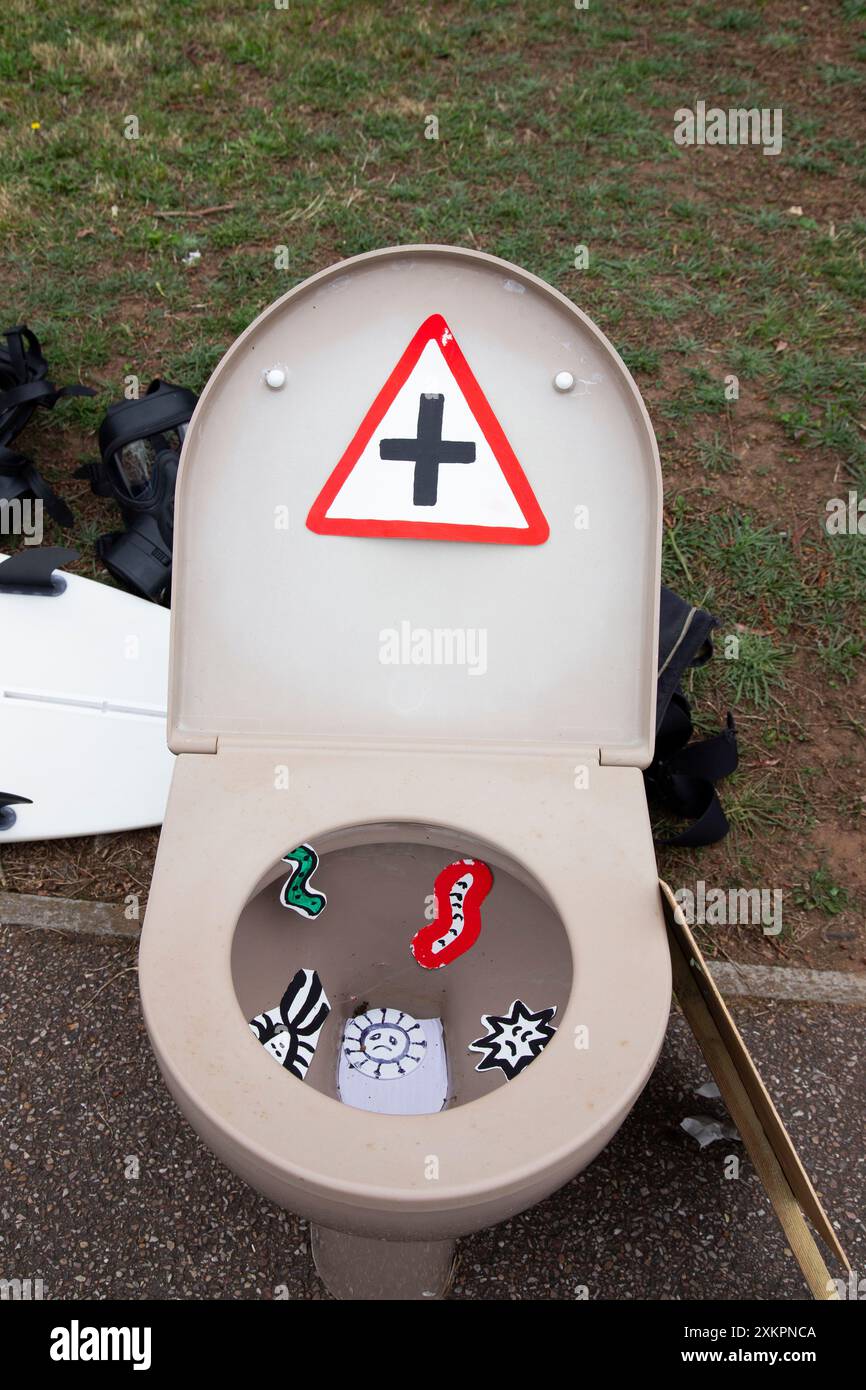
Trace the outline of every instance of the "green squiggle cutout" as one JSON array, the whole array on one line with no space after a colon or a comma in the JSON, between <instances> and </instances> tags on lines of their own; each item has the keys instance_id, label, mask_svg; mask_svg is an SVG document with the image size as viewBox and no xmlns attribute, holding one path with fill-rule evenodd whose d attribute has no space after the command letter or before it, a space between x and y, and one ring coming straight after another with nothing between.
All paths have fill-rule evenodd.
<instances>
[{"instance_id":1,"label":"green squiggle cutout","mask_svg":"<svg viewBox=\"0 0 866 1390\"><path fill-rule=\"evenodd\" d=\"M283 857L284 862L297 865L281 889L280 898L281 904L308 919L315 919L321 914L327 903L326 895L310 888L309 881L319 865L319 858L315 850L307 844L302 844Z\"/></svg>"}]
</instances>

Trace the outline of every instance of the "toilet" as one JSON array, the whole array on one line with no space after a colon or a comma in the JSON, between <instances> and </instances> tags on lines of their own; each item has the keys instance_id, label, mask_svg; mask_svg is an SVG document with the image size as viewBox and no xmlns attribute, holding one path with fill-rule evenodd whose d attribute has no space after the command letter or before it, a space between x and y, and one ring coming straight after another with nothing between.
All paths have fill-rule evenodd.
<instances>
[{"instance_id":1,"label":"toilet","mask_svg":"<svg viewBox=\"0 0 866 1390\"><path fill-rule=\"evenodd\" d=\"M268 308L232 345L206 386L186 436L177 488L168 727L176 762L140 944L140 982L146 1026L163 1075L179 1107L207 1146L260 1194L310 1221L315 1265L332 1295L349 1299L436 1299L447 1290L457 1238L521 1213L581 1172L616 1133L651 1074L668 1024L672 971L642 778L653 752L662 477L647 410L623 362L597 327L556 289L515 266L479 252L444 246L405 246L359 255L310 278ZM295 1073L279 1064L281 996L291 981L315 985L324 1004Z\"/></svg>"}]
</instances>

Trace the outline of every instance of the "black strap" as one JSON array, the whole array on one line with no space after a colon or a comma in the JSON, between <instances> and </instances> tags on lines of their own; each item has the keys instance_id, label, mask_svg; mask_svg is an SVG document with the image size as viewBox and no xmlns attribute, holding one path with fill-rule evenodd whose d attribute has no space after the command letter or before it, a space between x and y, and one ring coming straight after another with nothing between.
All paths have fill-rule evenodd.
<instances>
[{"instance_id":1,"label":"black strap","mask_svg":"<svg viewBox=\"0 0 866 1390\"><path fill-rule=\"evenodd\" d=\"M57 388L48 379L48 365L36 334L22 324L6 330L0 336L6 343L0 349L0 443L9 444L24 427L37 407L52 408L60 398L71 396L93 396L95 391L77 384Z\"/></svg>"},{"instance_id":2,"label":"black strap","mask_svg":"<svg viewBox=\"0 0 866 1390\"><path fill-rule=\"evenodd\" d=\"M114 492L107 469L101 460L85 462L73 471L73 477L87 480L90 484L92 491L98 496L108 498L113 497Z\"/></svg>"},{"instance_id":3,"label":"black strap","mask_svg":"<svg viewBox=\"0 0 866 1390\"><path fill-rule=\"evenodd\" d=\"M91 396L95 394L91 388L76 384L57 388L48 380L38 380L19 385L0 392L0 411L26 405L33 407L40 405L50 409L60 398L76 396Z\"/></svg>"},{"instance_id":4,"label":"black strap","mask_svg":"<svg viewBox=\"0 0 866 1390\"><path fill-rule=\"evenodd\" d=\"M693 823L674 836L657 838L656 843L666 846L696 847L715 843L727 834L730 827L718 798L714 784L734 771L738 763L736 728L732 715L728 712L725 731L716 736L690 744L693 727L688 701L679 688L672 695L658 732L654 760L644 774L648 794L669 814L685 818Z\"/></svg>"},{"instance_id":5,"label":"black strap","mask_svg":"<svg viewBox=\"0 0 866 1390\"><path fill-rule=\"evenodd\" d=\"M68 506L42 477L30 459L5 447L0 445L0 499L10 500L30 494L42 502L50 517L61 527L73 526L74 518Z\"/></svg>"},{"instance_id":6,"label":"black strap","mask_svg":"<svg viewBox=\"0 0 866 1390\"><path fill-rule=\"evenodd\" d=\"M99 429L99 445L103 463L107 465L115 454L132 441L149 437L166 432L188 423L197 403L197 396L190 390L157 378L151 381L144 395L132 400L124 400L109 407Z\"/></svg>"},{"instance_id":7,"label":"black strap","mask_svg":"<svg viewBox=\"0 0 866 1390\"><path fill-rule=\"evenodd\" d=\"M7 447L22 431L38 406L50 410L60 398L92 396L96 393L90 388L76 384L57 388L48 378L48 365L36 335L22 323L0 334L0 499L9 501L29 495L42 502L50 517L61 527L71 526L75 520L69 508L42 477L30 458Z\"/></svg>"},{"instance_id":8,"label":"black strap","mask_svg":"<svg viewBox=\"0 0 866 1390\"><path fill-rule=\"evenodd\" d=\"M0 348L0 376L20 383L40 377L47 376L47 364L36 334L24 324L20 324L3 331L1 337L6 339L6 348Z\"/></svg>"}]
</instances>

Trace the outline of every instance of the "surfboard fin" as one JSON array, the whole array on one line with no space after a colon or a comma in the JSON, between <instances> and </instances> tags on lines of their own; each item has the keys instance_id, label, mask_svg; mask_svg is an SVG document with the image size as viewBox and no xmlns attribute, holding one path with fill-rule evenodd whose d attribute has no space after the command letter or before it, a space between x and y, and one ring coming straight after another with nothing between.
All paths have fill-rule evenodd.
<instances>
[{"instance_id":1,"label":"surfboard fin","mask_svg":"<svg viewBox=\"0 0 866 1390\"><path fill-rule=\"evenodd\" d=\"M8 793L0 792L0 832L9 829L15 824L17 817L12 807L19 804L33 804L29 798L23 797Z\"/></svg>"},{"instance_id":2,"label":"surfboard fin","mask_svg":"<svg viewBox=\"0 0 866 1390\"><path fill-rule=\"evenodd\" d=\"M79 552L65 547L44 546L24 549L0 563L0 594L10 594L56 597L66 589L66 582L62 575L53 573L65 565L69 565L79 558Z\"/></svg>"}]
</instances>

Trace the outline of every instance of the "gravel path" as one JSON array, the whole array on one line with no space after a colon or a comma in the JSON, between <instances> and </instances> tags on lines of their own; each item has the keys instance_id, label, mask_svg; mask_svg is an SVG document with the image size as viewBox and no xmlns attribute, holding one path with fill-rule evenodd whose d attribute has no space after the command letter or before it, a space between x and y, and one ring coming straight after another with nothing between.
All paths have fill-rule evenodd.
<instances>
[{"instance_id":1,"label":"gravel path","mask_svg":"<svg viewBox=\"0 0 866 1390\"><path fill-rule=\"evenodd\" d=\"M134 943L9 927L0 931L0 1090L3 1181L0 1191L0 1278L43 1278L45 1299L251 1299L327 1297L311 1265L306 1224L255 1195L206 1151L175 1109L152 1057L139 1011ZM592 1299L805 1299L809 1293L747 1157L736 1182L723 1177L724 1158L743 1147L727 1140L702 1150L678 1126L686 1115L721 1114L717 1103L694 1095L709 1076L686 1025L676 1013L659 1063L647 1090L613 1142L584 1174L547 1201L511 1222L463 1241L452 1296L459 1299L572 1299L585 1290ZM864 1209L862 1011L843 1005L732 1000L738 1021L856 1269L866 1267Z\"/></svg>"}]
</instances>

